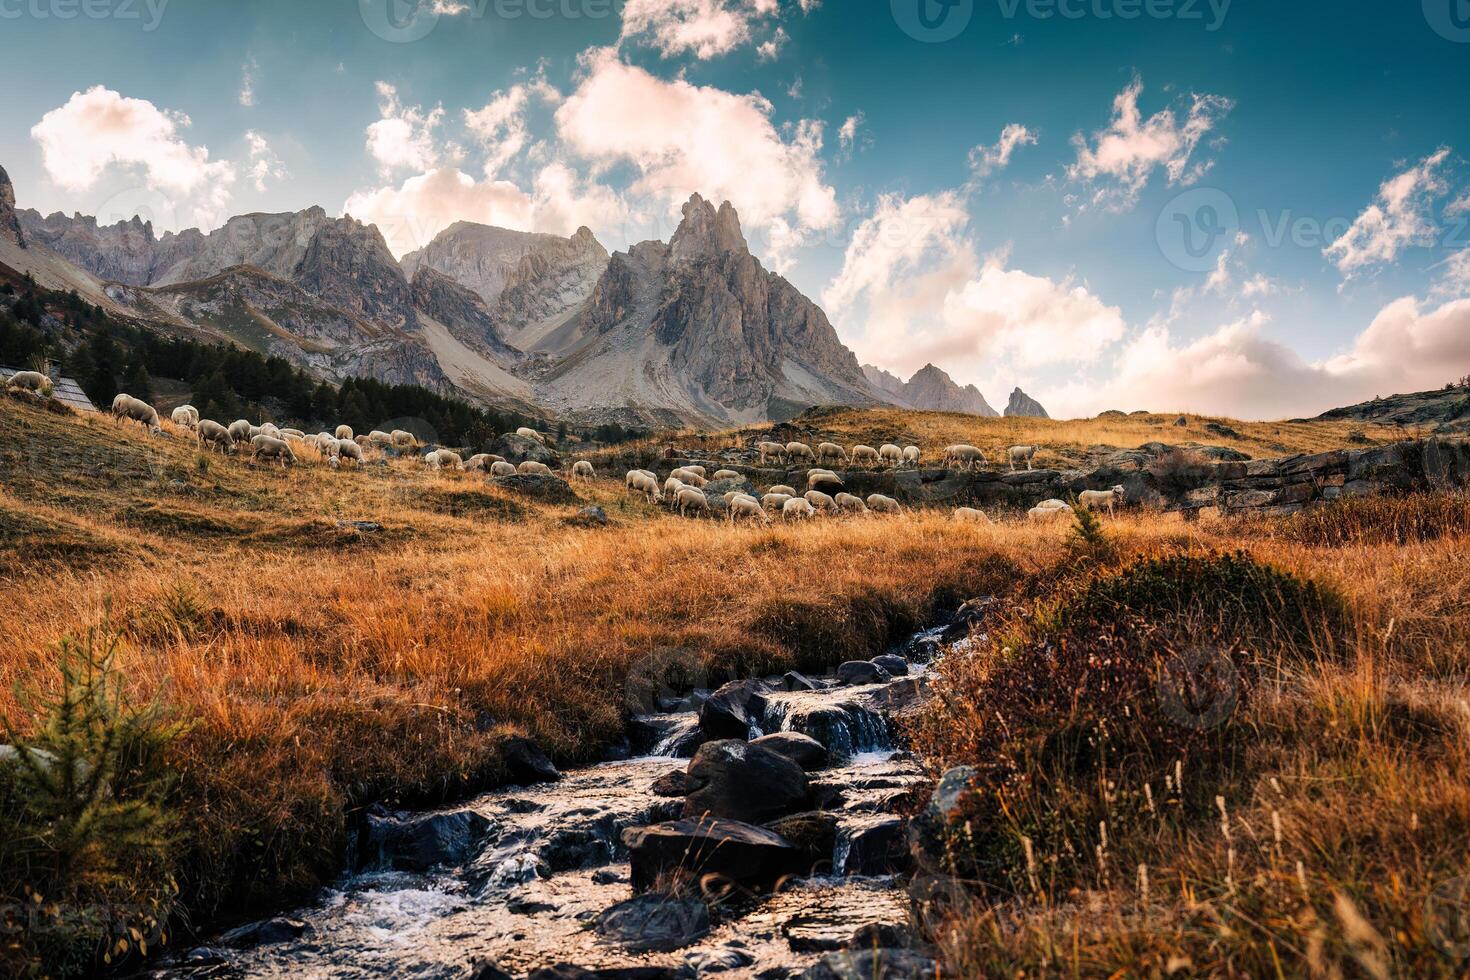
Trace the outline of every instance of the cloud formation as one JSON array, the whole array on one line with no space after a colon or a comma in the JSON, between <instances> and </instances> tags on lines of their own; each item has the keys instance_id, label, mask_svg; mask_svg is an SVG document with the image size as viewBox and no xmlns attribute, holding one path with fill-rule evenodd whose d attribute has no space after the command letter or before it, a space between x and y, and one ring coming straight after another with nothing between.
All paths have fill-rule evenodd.
<instances>
[{"instance_id":1,"label":"cloud formation","mask_svg":"<svg viewBox=\"0 0 1470 980\"><path fill-rule=\"evenodd\" d=\"M763 24L775 18L778 12L778 0L629 0L624 6L621 39L643 39L666 57L688 54L702 60L707 60L727 53L751 41ZM774 36L762 46L762 57L774 57L784 39L784 31L779 42Z\"/></svg>"},{"instance_id":2,"label":"cloud formation","mask_svg":"<svg viewBox=\"0 0 1470 980\"><path fill-rule=\"evenodd\" d=\"M1376 198L1355 220L1349 229L1322 252L1348 280L1371 267L1394 262L1406 247L1432 243L1436 230L1433 211L1435 202L1450 191L1446 170L1451 150L1447 147L1442 147L1416 165L1384 182ZM1458 201L1451 204L1446 213L1450 217L1459 206Z\"/></svg>"},{"instance_id":3,"label":"cloud formation","mask_svg":"<svg viewBox=\"0 0 1470 980\"><path fill-rule=\"evenodd\" d=\"M399 103L396 86L380 80L376 85L380 103L379 108L381 118L366 128L366 149L378 165L381 174L386 177L400 170L428 170L438 162L439 154L434 137L434 131L442 120L445 111L438 106L427 112L417 106L404 106Z\"/></svg>"}]
</instances>

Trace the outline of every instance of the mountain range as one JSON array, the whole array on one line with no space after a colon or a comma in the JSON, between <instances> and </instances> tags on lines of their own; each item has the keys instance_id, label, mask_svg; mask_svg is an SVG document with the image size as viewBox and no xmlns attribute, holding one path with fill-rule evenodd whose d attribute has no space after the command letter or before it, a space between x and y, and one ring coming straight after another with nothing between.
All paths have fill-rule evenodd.
<instances>
[{"instance_id":1,"label":"mountain range","mask_svg":"<svg viewBox=\"0 0 1470 980\"><path fill-rule=\"evenodd\" d=\"M485 404L586 422L716 426L788 419L814 404L891 405L992 416L997 414L974 386L961 387L931 363L907 381L857 361L818 306L751 254L734 208L692 195L669 242L647 241L610 254L584 226L568 237L456 222L419 250L395 260L377 227L311 207L299 212L239 214L207 234L194 229L160 235L141 217L102 226L93 217L17 209L8 176L0 168L0 261L51 288L72 289L113 313L155 327L233 343L287 359L332 382L354 375L418 385Z\"/></svg>"}]
</instances>

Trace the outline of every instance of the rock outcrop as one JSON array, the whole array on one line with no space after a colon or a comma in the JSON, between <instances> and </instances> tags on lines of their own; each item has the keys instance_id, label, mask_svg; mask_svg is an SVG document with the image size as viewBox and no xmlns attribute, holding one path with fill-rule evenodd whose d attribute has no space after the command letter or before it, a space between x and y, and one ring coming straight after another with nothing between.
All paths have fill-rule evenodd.
<instances>
[{"instance_id":1,"label":"rock outcrop","mask_svg":"<svg viewBox=\"0 0 1470 980\"><path fill-rule=\"evenodd\" d=\"M1012 392L1004 413L1008 418L1013 416L1045 418L1050 417L1042 405L1034 399L1024 393L1018 386Z\"/></svg>"},{"instance_id":2,"label":"rock outcrop","mask_svg":"<svg viewBox=\"0 0 1470 980\"><path fill-rule=\"evenodd\" d=\"M0 167L0 236L20 247L25 248L25 238L16 212L14 189L8 174L3 167Z\"/></svg>"},{"instance_id":3,"label":"rock outcrop","mask_svg":"<svg viewBox=\"0 0 1470 980\"><path fill-rule=\"evenodd\" d=\"M864 377L897 404L920 410L954 412L990 417L999 415L974 385L959 386L947 373L930 363L925 365L906 382L894 375L871 365L863 365Z\"/></svg>"}]
</instances>

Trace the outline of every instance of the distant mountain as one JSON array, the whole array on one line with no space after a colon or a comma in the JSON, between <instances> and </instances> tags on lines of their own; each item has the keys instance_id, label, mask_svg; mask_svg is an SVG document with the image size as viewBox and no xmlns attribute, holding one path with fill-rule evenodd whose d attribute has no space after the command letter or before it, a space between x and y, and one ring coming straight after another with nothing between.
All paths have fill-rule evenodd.
<instances>
[{"instance_id":1,"label":"distant mountain","mask_svg":"<svg viewBox=\"0 0 1470 980\"><path fill-rule=\"evenodd\" d=\"M1049 416L1041 404L1024 393L1018 386L1012 392L1003 415L1010 416L1049 418Z\"/></svg>"},{"instance_id":2,"label":"distant mountain","mask_svg":"<svg viewBox=\"0 0 1470 980\"><path fill-rule=\"evenodd\" d=\"M1461 384L1426 392L1398 394L1328 411L1316 418L1323 420L1355 420L1411 428L1416 427L1451 432L1470 431L1470 385Z\"/></svg>"},{"instance_id":3,"label":"distant mountain","mask_svg":"<svg viewBox=\"0 0 1470 980\"><path fill-rule=\"evenodd\" d=\"M906 382L894 375L871 365L863 365L863 371L870 383L901 405L921 410L955 412L987 417L994 417L1000 415L988 403L980 391L973 384L961 387L951 379L949 375L931 363L924 366Z\"/></svg>"},{"instance_id":4,"label":"distant mountain","mask_svg":"<svg viewBox=\"0 0 1470 980\"><path fill-rule=\"evenodd\" d=\"M25 241L20 223L16 212L14 190L8 174L3 167L0 167L0 237L17 247L25 248Z\"/></svg>"}]
</instances>

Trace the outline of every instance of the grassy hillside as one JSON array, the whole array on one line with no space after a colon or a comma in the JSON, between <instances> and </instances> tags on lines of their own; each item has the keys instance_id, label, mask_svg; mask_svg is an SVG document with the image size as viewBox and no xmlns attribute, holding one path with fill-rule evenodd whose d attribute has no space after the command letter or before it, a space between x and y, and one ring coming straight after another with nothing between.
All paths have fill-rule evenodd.
<instances>
[{"instance_id":1,"label":"grassy hillside","mask_svg":"<svg viewBox=\"0 0 1470 980\"><path fill-rule=\"evenodd\" d=\"M940 698L911 735L929 766L1015 764L1008 817L975 802L981 835L972 863L951 869L975 886L976 901L933 925L948 957L963 973L1161 974L1176 955L1203 973L1304 974L1310 968L1451 975L1423 911L1434 884L1463 871L1470 830L1470 744L1464 683L1470 668L1470 578L1465 571L1466 521L1400 521L1407 503L1340 511L1324 525L1301 519L1183 524L1145 513L1108 522L1100 538L1080 544L1065 526L1033 527L1008 514L988 529L953 523L943 511L766 528L680 520L626 495L615 473L577 492L608 510L609 527L571 526L572 506L546 506L490 488L477 476L427 473L406 460L335 472L309 461L290 471L199 453L185 437L154 438L104 419L44 412L5 398L6 438L0 445L0 627L11 640L0 652L0 711L24 733L37 717L13 691L56 691L57 643L98 623L118 634L126 694L137 703L156 697L188 728L166 748L175 843L152 873L173 875L194 918L306 890L337 872L350 811L376 800L422 802L455 797L501 778L506 736L527 733L565 764L589 761L622 737L629 673L672 654L706 680L793 667L816 669L870 653L970 595L1004 597L996 645L945 662ZM1190 603L1142 607L1131 634L1250 646L1253 682L1228 724L1229 753L1187 743L1190 794L1163 820L1141 818L1140 785L1150 781L1162 807L1169 753L1134 752L1117 771L1062 775L993 730L1000 707L1040 745L1085 714L1004 700L997 672L1014 654L1059 639L1081 651L1093 640L1088 588L1114 602L1148 561L1235 551L1323 590L1341 612L1285 639L1248 637L1239 617L1197 618L1194 597L1231 593L1235 586L1181 571ZM1058 458L1096 442L1180 441L1180 430L1136 419L1077 424L880 412L835 412L819 423L846 437L886 441L904 425L928 447L959 436L989 447L1036 440ZM1345 443L1347 426L1310 424L1257 428L1236 423L1242 449L1314 450ZM1046 841L1034 888L1018 841ZM1093 851L1099 819L1110 822L1104 862L1064 859ZM1213 796L1225 797L1231 837L1222 837ZM1466 514L1463 498L1438 498L1439 514ZM1409 534L1375 534L1387 525L1422 529ZM1152 883L1141 897L1138 866Z\"/></svg>"}]
</instances>

